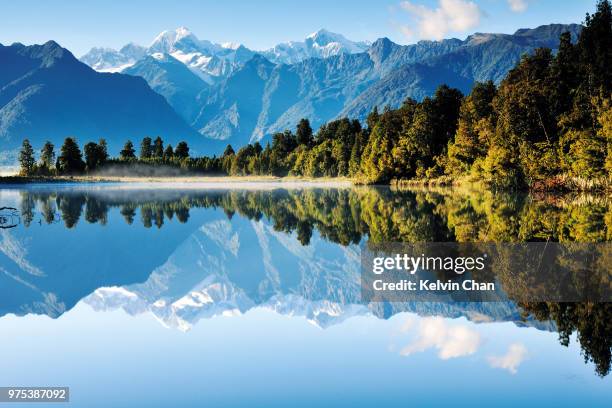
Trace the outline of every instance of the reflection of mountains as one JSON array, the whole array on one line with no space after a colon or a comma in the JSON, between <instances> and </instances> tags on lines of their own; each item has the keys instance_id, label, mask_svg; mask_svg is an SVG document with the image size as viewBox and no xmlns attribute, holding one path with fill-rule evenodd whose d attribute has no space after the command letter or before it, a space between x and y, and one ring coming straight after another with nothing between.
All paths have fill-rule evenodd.
<instances>
[{"instance_id":1,"label":"reflection of mountains","mask_svg":"<svg viewBox=\"0 0 612 408\"><path fill-rule=\"evenodd\" d=\"M231 221L220 219L206 223L177 248L165 264L156 269L145 283L115 288L101 288L85 300L97 309L122 308L132 314L150 311L168 326L187 329L200 318L245 312L254 307L270 308L282 314L304 316L318 325L325 326L337 323L350 316L370 314L385 318L402 311L412 311L427 315L462 316L481 321L522 321L517 308L501 294L502 303L460 303L360 304L359 248L356 244L345 247L331 244L315 235L309 246L302 246L295 236L277 232L267 223L234 217Z\"/></svg>"}]
</instances>

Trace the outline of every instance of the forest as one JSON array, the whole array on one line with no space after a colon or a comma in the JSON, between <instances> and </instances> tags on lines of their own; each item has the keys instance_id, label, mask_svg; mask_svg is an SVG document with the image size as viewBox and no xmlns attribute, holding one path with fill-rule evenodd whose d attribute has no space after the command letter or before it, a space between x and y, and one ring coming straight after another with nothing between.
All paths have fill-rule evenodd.
<instances>
[{"instance_id":1,"label":"forest","mask_svg":"<svg viewBox=\"0 0 612 408\"><path fill-rule=\"evenodd\" d=\"M110 159L104 139L85 144L82 153L74 137L66 139L56 160L53 145L47 141L36 162L34 148L25 139L19 159L23 176L47 176L71 174L94 174L111 165L128 167L136 163L148 166L179 169L183 174L300 176L309 177L346 177L363 184L382 184L416 182L448 184L464 181L479 182L496 189L571 190L603 190L611 188L612 166L612 63L612 12L609 0L600 0L595 13L586 15L583 30L574 44L569 33L561 34L558 52L542 48L523 58L498 86L490 82L476 83L469 96L442 84L432 96L420 101L408 98L399 109L373 109L364 124L348 118L338 119L323 125L315 134L307 119L302 119L294 129L274 134L265 147L258 143L249 144L236 151L229 144L220 157L190 157L187 142L164 146L162 137L142 139L138 153L130 140L126 142L118 157Z\"/></svg>"}]
</instances>

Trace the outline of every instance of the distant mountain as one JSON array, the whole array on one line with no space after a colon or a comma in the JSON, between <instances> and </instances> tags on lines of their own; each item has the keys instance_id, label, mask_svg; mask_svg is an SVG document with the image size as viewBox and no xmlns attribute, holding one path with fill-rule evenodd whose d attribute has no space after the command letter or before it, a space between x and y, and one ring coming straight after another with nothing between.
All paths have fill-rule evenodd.
<instances>
[{"instance_id":1,"label":"distant mountain","mask_svg":"<svg viewBox=\"0 0 612 408\"><path fill-rule=\"evenodd\" d=\"M266 86L274 69L275 65L260 55L256 55L242 67L235 72L208 96L192 125L203 135L210 138L225 141L229 140L236 145L243 145L249 143L253 130L256 126L261 112L267 110L264 106L264 94Z\"/></svg>"},{"instance_id":2,"label":"distant mountain","mask_svg":"<svg viewBox=\"0 0 612 408\"><path fill-rule=\"evenodd\" d=\"M249 75L246 71L252 71L248 64L238 69L211 93L212 97L204 101L195 127L206 137L226 140L236 146L259 140L276 132L294 127L301 117L309 118L314 128L334 118L346 116L363 120L373 107L398 107L408 96L420 100L433 93L440 84L445 83L468 93L475 81L493 80L498 83L518 61L521 55L542 46L556 48L560 33L569 30L575 38L582 27L578 25L550 25L531 30L519 30L514 35L496 34L476 34L464 40L422 41L416 44L404 46L396 44L385 38L375 41L366 52L353 54L344 53L326 58L311 58L291 65L279 64L272 69L268 66L265 78L259 75ZM241 115L240 106L249 106L248 116ZM239 92L239 89L257 89L257 92ZM235 87L235 77L240 79L240 87Z\"/></svg>"},{"instance_id":3,"label":"distant mountain","mask_svg":"<svg viewBox=\"0 0 612 408\"><path fill-rule=\"evenodd\" d=\"M80 62L68 51L51 40L43 45L26 46L19 44L0 46L0 137L3 152L19 147L26 136L38 150L45 140L52 140L58 147L66 136L76 136L81 143L103 137L107 139L112 154L116 154L127 138L137 141L145 135L161 135L166 139L175 143L180 139L186 139L195 147L204 148L208 142L189 127L168 104L164 98L152 90L143 79L121 74L99 73Z\"/></svg>"},{"instance_id":4,"label":"distant mountain","mask_svg":"<svg viewBox=\"0 0 612 408\"><path fill-rule=\"evenodd\" d=\"M347 39L340 34L333 33L324 29L318 31L307 36L304 41L293 41L281 43L270 49L258 52L274 63L285 64L295 64L309 58L326 58L345 53L352 54L366 51L370 47L370 42L355 42Z\"/></svg>"},{"instance_id":5,"label":"distant mountain","mask_svg":"<svg viewBox=\"0 0 612 408\"><path fill-rule=\"evenodd\" d=\"M146 55L146 48L132 43L130 43L121 48L119 51L109 48L104 48L94 47L86 54L81 57L80 60L99 72L119 72L131 66Z\"/></svg>"},{"instance_id":6,"label":"distant mountain","mask_svg":"<svg viewBox=\"0 0 612 408\"><path fill-rule=\"evenodd\" d=\"M145 52L149 55L159 53L169 54L189 67L204 80L213 85L218 79L223 78L230 74L236 67L245 62L253 56L254 52L241 45L231 44L216 44L206 40L200 40L184 26L172 31L164 31L157 36Z\"/></svg>"},{"instance_id":7,"label":"distant mountain","mask_svg":"<svg viewBox=\"0 0 612 408\"><path fill-rule=\"evenodd\" d=\"M454 47L449 47L449 51L440 55L431 55L417 63L404 65L392 72L390 71L351 102L338 114L363 120L375 105L379 108L386 106L396 108L408 97L419 99L432 94L437 84L444 83L458 88L465 93L469 91L474 82L491 80L498 84L516 64L524 53L529 53L540 47L546 47L556 50L559 42L559 35L568 30L575 42L583 26L575 24L567 25L553 24L532 29L520 29L514 35L502 34L490 34L476 33ZM405 53L397 49L396 53L401 54ZM373 47L381 45L375 43Z\"/></svg>"},{"instance_id":8,"label":"distant mountain","mask_svg":"<svg viewBox=\"0 0 612 408\"><path fill-rule=\"evenodd\" d=\"M207 82L212 84L225 77L243 64L257 53L263 55L271 61L275 63L293 64L309 58L325 58L343 53L357 53L366 51L369 46L369 42L355 42L347 39L343 36L323 29L310 35L303 41L292 41L280 44L267 50L259 51L251 50L240 44L230 43L217 44L206 40L200 40L188 28L180 27L175 30L167 30L160 33L147 48L130 43L118 51L110 48L93 48L86 54L82 56L81 60L96 70L108 72L118 72L132 65L146 55L151 55L157 53L169 54L189 67Z\"/></svg>"},{"instance_id":9,"label":"distant mountain","mask_svg":"<svg viewBox=\"0 0 612 408\"><path fill-rule=\"evenodd\" d=\"M235 147L259 140L275 132L294 127L301 117L306 117L316 127L337 116L348 103L356 98L383 75L405 64L433 56L442 55L457 47L460 40L447 40L440 42L424 42L411 46L402 47L386 39L375 42L366 53L343 53L326 58L310 58L295 64L274 64L260 56L239 68L219 86L213 89L208 99L202 101L201 113L193 124L206 137L230 141ZM239 110L243 106L249 108L246 116ZM253 69L253 64L258 65L261 69ZM432 76L431 82L437 82Z\"/></svg>"},{"instance_id":10,"label":"distant mountain","mask_svg":"<svg viewBox=\"0 0 612 408\"><path fill-rule=\"evenodd\" d=\"M193 122L194 117L198 112L198 98L204 93L210 89L210 85L205 82L182 63L170 55L162 53L155 53L150 56L145 57L132 66L124 70L123 73L144 78L152 89L166 98L169 104L189 123Z\"/></svg>"}]
</instances>

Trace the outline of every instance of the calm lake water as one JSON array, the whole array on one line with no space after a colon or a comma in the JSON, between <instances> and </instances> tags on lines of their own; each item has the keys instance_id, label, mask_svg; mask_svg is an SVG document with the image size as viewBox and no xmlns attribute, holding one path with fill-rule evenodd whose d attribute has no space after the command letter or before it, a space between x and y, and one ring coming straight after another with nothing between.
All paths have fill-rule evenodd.
<instances>
[{"instance_id":1,"label":"calm lake water","mask_svg":"<svg viewBox=\"0 0 612 408\"><path fill-rule=\"evenodd\" d=\"M495 242L550 241L607 242L612 240L612 209L608 196L531 196L439 190L395 192L385 188L295 189L259 189L233 190L161 185L55 185L4 186L0 190L0 231L0 386L69 386L72 407L183 407L444 406L505 406L609 407L612 399L610 371L611 321L610 304L519 304L507 296L496 303L362 303L360 297L360 250L370 242Z\"/></svg>"}]
</instances>

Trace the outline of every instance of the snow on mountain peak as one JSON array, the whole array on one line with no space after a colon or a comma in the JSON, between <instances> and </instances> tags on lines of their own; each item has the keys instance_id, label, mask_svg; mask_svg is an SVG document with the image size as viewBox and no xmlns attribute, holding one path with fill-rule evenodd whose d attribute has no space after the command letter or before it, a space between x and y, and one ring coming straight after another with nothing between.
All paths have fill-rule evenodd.
<instances>
[{"instance_id":1,"label":"snow on mountain peak","mask_svg":"<svg viewBox=\"0 0 612 408\"><path fill-rule=\"evenodd\" d=\"M329 31L325 29L321 29L311 34L306 37L307 40L311 40L320 46L325 46L329 44L335 42L342 43L351 42L340 34L334 33Z\"/></svg>"},{"instance_id":2,"label":"snow on mountain peak","mask_svg":"<svg viewBox=\"0 0 612 408\"><path fill-rule=\"evenodd\" d=\"M191 31L185 27L180 27L174 30L165 30L158 35L149 46L149 53L158 52L165 52L167 53L175 51L179 42L191 42L190 46L196 46L199 41Z\"/></svg>"},{"instance_id":3,"label":"snow on mountain peak","mask_svg":"<svg viewBox=\"0 0 612 408\"><path fill-rule=\"evenodd\" d=\"M365 42L356 42L349 40L341 34L333 33L326 29L321 29L307 36L303 42L297 41L292 41L281 43L270 49L262 52L262 54L275 63L282 63L291 64L300 62L305 59L312 58L325 58L344 53L354 53L365 52L371 43Z\"/></svg>"},{"instance_id":4,"label":"snow on mountain peak","mask_svg":"<svg viewBox=\"0 0 612 408\"><path fill-rule=\"evenodd\" d=\"M177 41L183 38L191 36L194 36L191 31L187 28L183 26L181 26L175 30L176 35L176 39Z\"/></svg>"},{"instance_id":5,"label":"snow on mountain peak","mask_svg":"<svg viewBox=\"0 0 612 408\"><path fill-rule=\"evenodd\" d=\"M238 66L249 60L255 53L239 43L233 42L227 42L220 44L198 39L187 27L181 26L173 30L166 30L159 33L147 48L130 43L118 50L94 48L80 59L97 70L119 71L132 65L147 55L152 56L156 54L167 54L187 65L190 69L208 83L212 84L228 75ZM289 64L298 63L309 58L325 58L344 53L354 53L365 52L371 44L364 42L354 42L339 34L331 32L326 29L321 29L309 35L302 41L292 41L281 43L270 49L259 52L271 62Z\"/></svg>"},{"instance_id":6,"label":"snow on mountain peak","mask_svg":"<svg viewBox=\"0 0 612 408\"><path fill-rule=\"evenodd\" d=\"M240 43L232 42L226 42L221 44L221 47L225 49L229 49L234 50L238 49L241 45Z\"/></svg>"}]
</instances>

